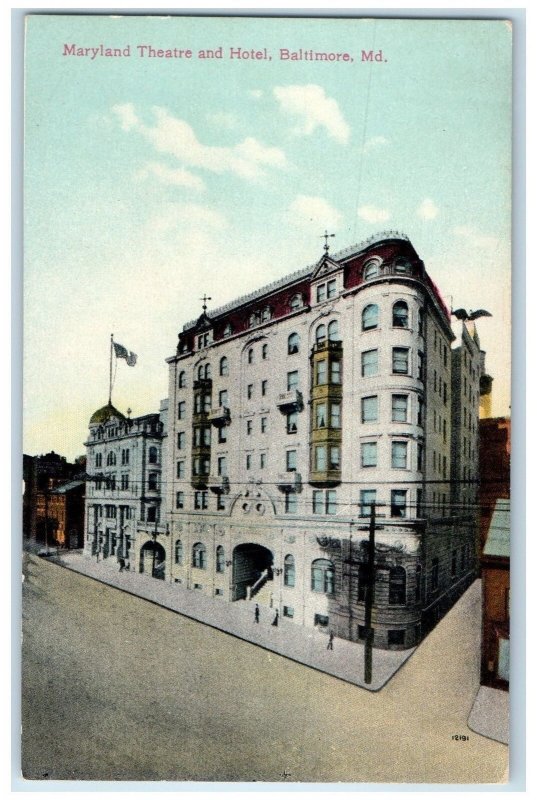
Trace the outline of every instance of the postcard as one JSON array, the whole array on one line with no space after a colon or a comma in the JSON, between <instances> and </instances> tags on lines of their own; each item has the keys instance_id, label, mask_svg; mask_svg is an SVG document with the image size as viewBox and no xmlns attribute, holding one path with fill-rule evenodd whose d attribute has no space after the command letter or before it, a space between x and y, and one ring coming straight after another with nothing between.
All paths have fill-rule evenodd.
<instances>
[{"instance_id":1,"label":"postcard","mask_svg":"<svg viewBox=\"0 0 537 800\"><path fill-rule=\"evenodd\" d=\"M23 514L22 775L28 782L57 780L288 784L493 784L508 781L510 558L511 22L504 20L34 14L26 17L24 217L24 491Z\"/></svg>"}]
</instances>

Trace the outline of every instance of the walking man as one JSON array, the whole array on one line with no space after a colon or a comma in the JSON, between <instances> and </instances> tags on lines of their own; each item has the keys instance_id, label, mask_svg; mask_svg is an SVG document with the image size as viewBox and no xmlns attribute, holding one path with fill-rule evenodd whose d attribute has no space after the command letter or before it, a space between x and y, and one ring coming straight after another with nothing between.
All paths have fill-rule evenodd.
<instances>
[{"instance_id":1,"label":"walking man","mask_svg":"<svg viewBox=\"0 0 537 800\"><path fill-rule=\"evenodd\" d=\"M333 632L330 632L327 646L327 650L333 650L333 644L334 636Z\"/></svg>"},{"instance_id":2,"label":"walking man","mask_svg":"<svg viewBox=\"0 0 537 800\"><path fill-rule=\"evenodd\" d=\"M259 606L257 603L255 606L255 610L254 615L255 623L259 623L260 611Z\"/></svg>"},{"instance_id":3,"label":"walking man","mask_svg":"<svg viewBox=\"0 0 537 800\"><path fill-rule=\"evenodd\" d=\"M277 609L276 612L274 619L272 623L272 626L278 626L279 615L279 611Z\"/></svg>"}]
</instances>

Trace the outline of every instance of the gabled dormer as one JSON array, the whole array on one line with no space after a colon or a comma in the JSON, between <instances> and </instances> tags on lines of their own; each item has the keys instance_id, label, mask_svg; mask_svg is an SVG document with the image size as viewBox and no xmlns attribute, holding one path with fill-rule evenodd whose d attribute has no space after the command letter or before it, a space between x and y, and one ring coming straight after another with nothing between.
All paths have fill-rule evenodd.
<instances>
[{"instance_id":1,"label":"gabled dormer","mask_svg":"<svg viewBox=\"0 0 537 800\"><path fill-rule=\"evenodd\" d=\"M207 314L205 309L195 323L193 334L194 332L194 342L196 350L200 350L209 346L213 340L213 323Z\"/></svg>"},{"instance_id":2,"label":"gabled dormer","mask_svg":"<svg viewBox=\"0 0 537 800\"><path fill-rule=\"evenodd\" d=\"M311 281L311 306L316 305L325 301L337 298L343 290L343 269L341 265L332 259L326 252L316 266L312 274Z\"/></svg>"}]
</instances>

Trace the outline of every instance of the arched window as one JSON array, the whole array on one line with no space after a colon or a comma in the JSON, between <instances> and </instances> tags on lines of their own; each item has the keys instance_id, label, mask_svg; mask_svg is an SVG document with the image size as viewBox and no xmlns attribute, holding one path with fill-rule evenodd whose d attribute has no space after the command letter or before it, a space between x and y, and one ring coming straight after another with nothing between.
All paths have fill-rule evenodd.
<instances>
[{"instance_id":1,"label":"arched window","mask_svg":"<svg viewBox=\"0 0 537 800\"><path fill-rule=\"evenodd\" d=\"M116 456L114 452L109 452L107 456L107 466L112 466L116 465Z\"/></svg>"},{"instance_id":2,"label":"arched window","mask_svg":"<svg viewBox=\"0 0 537 800\"><path fill-rule=\"evenodd\" d=\"M364 280L367 280L377 276L379 273L379 263L376 261L368 261L364 267L363 276Z\"/></svg>"},{"instance_id":3,"label":"arched window","mask_svg":"<svg viewBox=\"0 0 537 800\"><path fill-rule=\"evenodd\" d=\"M402 301L399 301L394 304L393 309L392 323L394 327L407 328L409 322L408 307L406 302Z\"/></svg>"},{"instance_id":4,"label":"arched window","mask_svg":"<svg viewBox=\"0 0 537 800\"><path fill-rule=\"evenodd\" d=\"M179 374L178 379L178 388L185 388L186 386L186 375L185 371L181 371Z\"/></svg>"},{"instance_id":5,"label":"arched window","mask_svg":"<svg viewBox=\"0 0 537 800\"><path fill-rule=\"evenodd\" d=\"M317 327L315 334L315 340L318 345L326 341L326 327L323 323Z\"/></svg>"},{"instance_id":6,"label":"arched window","mask_svg":"<svg viewBox=\"0 0 537 800\"><path fill-rule=\"evenodd\" d=\"M288 340L288 354L294 354L299 352L300 337L298 333L294 332L289 335Z\"/></svg>"},{"instance_id":7,"label":"arched window","mask_svg":"<svg viewBox=\"0 0 537 800\"><path fill-rule=\"evenodd\" d=\"M297 310L301 308L303 304L303 299L301 294L295 294L291 299L290 303L290 307L293 311Z\"/></svg>"},{"instance_id":8,"label":"arched window","mask_svg":"<svg viewBox=\"0 0 537 800\"><path fill-rule=\"evenodd\" d=\"M362 330L367 330L374 329L378 327L379 310L377 304L370 304L365 307L362 312Z\"/></svg>"},{"instance_id":9,"label":"arched window","mask_svg":"<svg viewBox=\"0 0 537 800\"><path fill-rule=\"evenodd\" d=\"M406 572L404 568L400 566L390 569L389 586L389 604L394 605L406 605Z\"/></svg>"},{"instance_id":10,"label":"arched window","mask_svg":"<svg viewBox=\"0 0 537 800\"><path fill-rule=\"evenodd\" d=\"M199 542L194 544L192 552L192 566L199 569L205 569L207 564L206 549L205 545Z\"/></svg>"},{"instance_id":11,"label":"arched window","mask_svg":"<svg viewBox=\"0 0 537 800\"><path fill-rule=\"evenodd\" d=\"M183 546L182 542L179 538L175 544L175 565L183 565Z\"/></svg>"},{"instance_id":12,"label":"arched window","mask_svg":"<svg viewBox=\"0 0 537 800\"><path fill-rule=\"evenodd\" d=\"M154 464L158 463L158 451L156 447L152 445L149 449L149 453L148 460L150 464Z\"/></svg>"},{"instance_id":13,"label":"arched window","mask_svg":"<svg viewBox=\"0 0 537 800\"><path fill-rule=\"evenodd\" d=\"M225 562L225 557L224 550L223 546L219 545L216 549L216 572L220 573L224 572Z\"/></svg>"},{"instance_id":14,"label":"arched window","mask_svg":"<svg viewBox=\"0 0 537 800\"><path fill-rule=\"evenodd\" d=\"M249 348L247 358L248 364L252 364L254 359L254 352L253 348Z\"/></svg>"},{"instance_id":15,"label":"arched window","mask_svg":"<svg viewBox=\"0 0 537 800\"><path fill-rule=\"evenodd\" d=\"M295 560L293 555L289 554L285 556L284 563L284 585L290 587L295 587Z\"/></svg>"},{"instance_id":16,"label":"arched window","mask_svg":"<svg viewBox=\"0 0 537 800\"><path fill-rule=\"evenodd\" d=\"M339 341L339 329L337 320L332 320L328 326L328 337L329 341Z\"/></svg>"},{"instance_id":17,"label":"arched window","mask_svg":"<svg viewBox=\"0 0 537 800\"><path fill-rule=\"evenodd\" d=\"M335 572L333 563L326 559L317 559L312 562L311 571L311 589L315 592L329 594L333 594L335 589Z\"/></svg>"},{"instance_id":18,"label":"arched window","mask_svg":"<svg viewBox=\"0 0 537 800\"><path fill-rule=\"evenodd\" d=\"M204 369L204 378L206 379L210 379L211 377L211 365L208 363L206 363Z\"/></svg>"},{"instance_id":19,"label":"arched window","mask_svg":"<svg viewBox=\"0 0 537 800\"><path fill-rule=\"evenodd\" d=\"M220 376L228 376L229 372L229 366L228 359L225 355L220 359L220 363L219 370Z\"/></svg>"}]
</instances>

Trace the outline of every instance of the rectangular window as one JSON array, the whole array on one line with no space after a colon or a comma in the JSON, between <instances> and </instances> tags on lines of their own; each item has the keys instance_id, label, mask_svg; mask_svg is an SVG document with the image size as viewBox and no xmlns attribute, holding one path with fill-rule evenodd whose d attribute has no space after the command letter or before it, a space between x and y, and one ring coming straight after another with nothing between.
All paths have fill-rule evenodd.
<instances>
[{"instance_id":1,"label":"rectangular window","mask_svg":"<svg viewBox=\"0 0 537 800\"><path fill-rule=\"evenodd\" d=\"M327 297L328 299L332 298L336 296L337 284L336 279L332 279L327 282Z\"/></svg>"},{"instance_id":2,"label":"rectangular window","mask_svg":"<svg viewBox=\"0 0 537 800\"><path fill-rule=\"evenodd\" d=\"M397 518L406 518L406 504L407 490L391 490L391 516Z\"/></svg>"},{"instance_id":3,"label":"rectangular window","mask_svg":"<svg viewBox=\"0 0 537 800\"><path fill-rule=\"evenodd\" d=\"M184 507L184 493L183 491L179 491L177 492L176 493L176 509L183 509Z\"/></svg>"},{"instance_id":4,"label":"rectangular window","mask_svg":"<svg viewBox=\"0 0 537 800\"><path fill-rule=\"evenodd\" d=\"M422 399L418 397L418 406L417 421L417 425L423 427L424 419L424 403Z\"/></svg>"},{"instance_id":5,"label":"rectangular window","mask_svg":"<svg viewBox=\"0 0 537 800\"><path fill-rule=\"evenodd\" d=\"M316 404L316 417L315 415L316 423L316 428L322 428L326 427L326 419L327 421L326 412L326 402Z\"/></svg>"},{"instance_id":6,"label":"rectangular window","mask_svg":"<svg viewBox=\"0 0 537 800\"><path fill-rule=\"evenodd\" d=\"M221 390L219 393L219 406L226 407L227 409L228 405L228 391L226 390Z\"/></svg>"},{"instance_id":7,"label":"rectangular window","mask_svg":"<svg viewBox=\"0 0 537 800\"><path fill-rule=\"evenodd\" d=\"M253 384L249 384L247 387L247 398L250 399L252 398L253 394Z\"/></svg>"},{"instance_id":8,"label":"rectangular window","mask_svg":"<svg viewBox=\"0 0 537 800\"><path fill-rule=\"evenodd\" d=\"M178 419L184 419L186 414L186 401L180 401L178 404Z\"/></svg>"},{"instance_id":9,"label":"rectangular window","mask_svg":"<svg viewBox=\"0 0 537 800\"><path fill-rule=\"evenodd\" d=\"M225 510L226 508L225 500L220 492L219 494L218 492L217 499L217 510Z\"/></svg>"},{"instance_id":10,"label":"rectangular window","mask_svg":"<svg viewBox=\"0 0 537 800\"><path fill-rule=\"evenodd\" d=\"M317 302L323 302L326 298L326 284L319 284L316 289L316 296Z\"/></svg>"},{"instance_id":11,"label":"rectangular window","mask_svg":"<svg viewBox=\"0 0 537 800\"><path fill-rule=\"evenodd\" d=\"M327 362L325 358L316 362L316 385L322 385L326 383L327 379Z\"/></svg>"},{"instance_id":12,"label":"rectangular window","mask_svg":"<svg viewBox=\"0 0 537 800\"><path fill-rule=\"evenodd\" d=\"M416 518L422 518L423 505L422 501L423 491L420 487L416 491Z\"/></svg>"},{"instance_id":13,"label":"rectangular window","mask_svg":"<svg viewBox=\"0 0 537 800\"><path fill-rule=\"evenodd\" d=\"M121 489L126 491L129 487L129 476L125 474L121 475Z\"/></svg>"},{"instance_id":14,"label":"rectangular window","mask_svg":"<svg viewBox=\"0 0 537 800\"><path fill-rule=\"evenodd\" d=\"M177 470L176 474L178 479L183 479L185 476L185 462L183 461L178 461L177 464Z\"/></svg>"},{"instance_id":15,"label":"rectangular window","mask_svg":"<svg viewBox=\"0 0 537 800\"><path fill-rule=\"evenodd\" d=\"M246 431L247 435L251 435L252 431L252 428L253 424L252 420L247 420L246 425Z\"/></svg>"},{"instance_id":16,"label":"rectangular window","mask_svg":"<svg viewBox=\"0 0 537 800\"><path fill-rule=\"evenodd\" d=\"M130 454L129 449L123 449L121 455L121 461L122 465L128 465L129 463L129 456Z\"/></svg>"},{"instance_id":17,"label":"rectangular window","mask_svg":"<svg viewBox=\"0 0 537 800\"><path fill-rule=\"evenodd\" d=\"M408 348L394 347L392 350L392 370L394 374L409 374L409 352Z\"/></svg>"},{"instance_id":18,"label":"rectangular window","mask_svg":"<svg viewBox=\"0 0 537 800\"><path fill-rule=\"evenodd\" d=\"M330 383L338 385L341 384L341 362L338 360L332 360L330 363Z\"/></svg>"},{"instance_id":19,"label":"rectangular window","mask_svg":"<svg viewBox=\"0 0 537 800\"><path fill-rule=\"evenodd\" d=\"M335 490L326 490L326 514L331 515L335 515L337 510L337 496Z\"/></svg>"},{"instance_id":20,"label":"rectangular window","mask_svg":"<svg viewBox=\"0 0 537 800\"><path fill-rule=\"evenodd\" d=\"M153 522L157 521L157 511L156 507L152 506L151 506L147 508L147 521L149 522Z\"/></svg>"},{"instance_id":21,"label":"rectangular window","mask_svg":"<svg viewBox=\"0 0 537 800\"><path fill-rule=\"evenodd\" d=\"M447 459L445 455L442 458L442 476L445 480L447 477Z\"/></svg>"},{"instance_id":22,"label":"rectangular window","mask_svg":"<svg viewBox=\"0 0 537 800\"><path fill-rule=\"evenodd\" d=\"M194 495L195 503L195 510L206 510L208 507L208 495L207 491L195 491Z\"/></svg>"},{"instance_id":23,"label":"rectangular window","mask_svg":"<svg viewBox=\"0 0 537 800\"><path fill-rule=\"evenodd\" d=\"M330 421L330 427L335 428L341 428L341 405L338 403L331 403L330 412L331 412Z\"/></svg>"},{"instance_id":24,"label":"rectangular window","mask_svg":"<svg viewBox=\"0 0 537 800\"><path fill-rule=\"evenodd\" d=\"M285 606L284 604L283 609L283 616L289 618L293 618L294 616L294 609L293 607Z\"/></svg>"},{"instance_id":25,"label":"rectangular window","mask_svg":"<svg viewBox=\"0 0 537 800\"><path fill-rule=\"evenodd\" d=\"M267 359L268 353L268 343L267 345L266 343L262 345L262 359L265 360Z\"/></svg>"},{"instance_id":26,"label":"rectangular window","mask_svg":"<svg viewBox=\"0 0 537 800\"><path fill-rule=\"evenodd\" d=\"M266 396L268 388L268 380L264 379L266 380L262 380L261 385L261 394L262 396Z\"/></svg>"},{"instance_id":27,"label":"rectangular window","mask_svg":"<svg viewBox=\"0 0 537 800\"><path fill-rule=\"evenodd\" d=\"M408 396L397 394L392 396L392 421L397 422L406 422L408 413Z\"/></svg>"},{"instance_id":28,"label":"rectangular window","mask_svg":"<svg viewBox=\"0 0 537 800\"><path fill-rule=\"evenodd\" d=\"M407 449L408 443L400 441L392 441L391 452L392 469L407 469Z\"/></svg>"},{"instance_id":29,"label":"rectangular window","mask_svg":"<svg viewBox=\"0 0 537 800\"><path fill-rule=\"evenodd\" d=\"M297 496L295 492L289 491L285 493L285 513L296 513L297 509Z\"/></svg>"},{"instance_id":30,"label":"rectangular window","mask_svg":"<svg viewBox=\"0 0 537 800\"><path fill-rule=\"evenodd\" d=\"M297 450L288 450L286 453L286 471L296 471L297 467Z\"/></svg>"},{"instance_id":31,"label":"rectangular window","mask_svg":"<svg viewBox=\"0 0 537 800\"><path fill-rule=\"evenodd\" d=\"M297 389L299 384L298 375L298 371L291 371L287 373L287 391L291 391Z\"/></svg>"},{"instance_id":32,"label":"rectangular window","mask_svg":"<svg viewBox=\"0 0 537 800\"><path fill-rule=\"evenodd\" d=\"M330 459L329 470L340 470L340 446L330 446Z\"/></svg>"},{"instance_id":33,"label":"rectangular window","mask_svg":"<svg viewBox=\"0 0 537 800\"><path fill-rule=\"evenodd\" d=\"M177 447L180 451L181 450L185 448L186 440L186 436L185 432L179 432L177 435Z\"/></svg>"},{"instance_id":34,"label":"rectangular window","mask_svg":"<svg viewBox=\"0 0 537 800\"><path fill-rule=\"evenodd\" d=\"M226 426L222 426L218 428L218 443L223 443L227 442L227 431Z\"/></svg>"},{"instance_id":35,"label":"rectangular window","mask_svg":"<svg viewBox=\"0 0 537 800\"><path fill-rule=\"evenodd\" d=\"M369 517L371 514L372 505L376 503L376 490L372 489L365 490L360 490L360 517Z\"/></svg>"},{"instance_id":36,"label":"rectangular window","mask_svg":"<svg viewBox=\"0 0 537 800\"><path fill-rule=\"evenodd\" d=\"M314 626L322 627L323 628L327 628L329 625L329 617L325 615L319 614L315 614L314 617Z\"/></svg>"},{"instance_id":37,"label":"rectangular window","mask_svg":"<svg viewBox=\"0 0 537 800\"><path fill-rule=\"evenodd\" d=\"M287 416L287 433L292 434L297 432L298 412L290 412Z\"/></svg>"},{"instance_id":38,"label":"rectangular window","mask_svg":"<svg viewBox=\"0 0 537 800\"><path fill-rule=\"evenodd\" d=\"M417 446L417 470L419 471L423 471L424 457L424 447L422 443L418 443Z\"/></svg>"},{"instance_id":39,"label":"rectangular window","mask_svg":"<svg viewBox=\"0 0 537 800\"><path fill-rule=\"evenodd\" d=\"M361 415L363 423L378 421L378 396L362 397L361 406Z\"/></svg>"},{"instance_id":40,"label":"rectangular window","mask_svg":"<svg viewBox=\"0 0 537 800\"><path fill-rule=\"evenodd\" d=\"M267 461L267 454L265 453L261 453L260 456L260 469L264 469L266 467Z\"/></svg>"},{"instance_id":41,"label":"rectangular window","mask_svg":"<svg viewBox=\"0 0 537 800\"><path fill-rule=\"evenodd\" d=\"M425 370L424 367L424 356L423 352L419 351L418 354L418 367L417 376L419 380L424 381Z\"/></svg>"},{"instance_id":42,"label":"rectangular window","mask_svg":"<svg viewBox=\"0 0 537 800\"><path fill-rule=\"evenodd\" d=\"M315 447L315 471L326 471L326 446L321 445Z\"/></svg>"},{"instance_id":43,"label":"rectangular window","mask_svg":"<svg viewBox=\"0 0 537 800\"><path fill-rule=\"evenodd\" d=\"M261 433L265 433L267 429L267 421L268 423L267 417L261 417Z\"/></svg>"},{"instance_id":44,"label":"rectangular window","mask_svg":"<svg viewBox=\"0 0 537 800\"><path fill-rule=\"evenodd\" d=\"M324 495L323 491L319 490L314 490L312 495L313 505L313 514L322 514L324 507Z\"/></svg>"},{"instance_id":45,"label":"rectangular window","mask_svg":"<svg viewBox=\"0 0 537 800\"><path fill-rule=\"evenodd\" d=\"M377 442L365 442L361 444L361 466L364 468L377 466Z\"/></svg>"},{"instance_id":46,"label":"rectangular window","mask_svg":"<svg viewBox=\"0 0 537 800\"><path fill-rule=\"evenodd\" d=\"M225 456L222 456L218 457L217 465L218 473L219 476L227 476L227 459Z\"/></svg>"},{"instance_id":47,"label":"rectangular window","mask_svg":"<svg viewBox=\"0 0 537 800\"><path fill-rule=\"evenodd\" d=\"M361 355L361 373L363 377L373 376L378 374L378 351L376 350L363 351Z\"/></svg>"},{"instance_id":48,"label":"rectangular window","mask_svg":"<svg viewBox=\"0 0 537 800\"><path fill-rule=\"evenodd\" d=\"M251 468L251 454L247 454L246 457L246 469L248 472Z\"/></svg>"}]
</instances>

